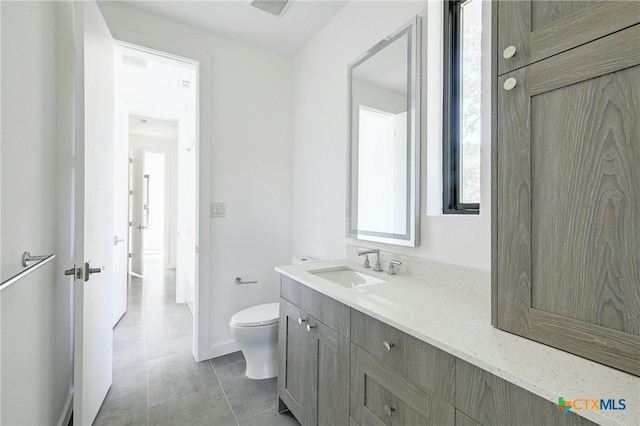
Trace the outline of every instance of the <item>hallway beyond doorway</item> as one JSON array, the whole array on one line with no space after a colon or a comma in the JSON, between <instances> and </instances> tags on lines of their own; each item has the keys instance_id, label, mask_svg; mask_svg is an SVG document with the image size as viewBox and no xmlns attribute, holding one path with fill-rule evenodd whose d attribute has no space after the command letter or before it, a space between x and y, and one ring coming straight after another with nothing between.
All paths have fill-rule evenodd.
<instances>
[{"instance_id":1,"label":"hallway beyond doorway","mask_svg":"<svg viewBox=\"0 0 640 426\"><path fill-rule=\"evenodd\" d=\"M113 383L95 421L94 425L229 425L294 426L299 424L291 415L277 413L276 379L250 380L244 376L244 358L240 352L197 363L192 356L192 315L186 304L175 304L175 270L163 270L162 255L145 256L145 278L130 276L128 288L128 310L114 329L113 356Z\"/></svg>"}]
</instances>

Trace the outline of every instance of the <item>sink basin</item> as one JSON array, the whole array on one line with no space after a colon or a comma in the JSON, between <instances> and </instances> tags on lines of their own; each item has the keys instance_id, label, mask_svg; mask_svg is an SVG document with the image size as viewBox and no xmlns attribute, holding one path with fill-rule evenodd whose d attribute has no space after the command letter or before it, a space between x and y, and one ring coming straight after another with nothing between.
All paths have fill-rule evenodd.
<instances>
[{"instance_id":1,"label":"sink basin","mask_svg":"<svg viewBox=\"0 0 640 426\"><path fill-rule=\"evenodd\" d=\"M310 273L327 280L339 285L350 288L367 286L379 284L387 282L387 281L371 275L362 272L356 271L348 267L342 267L340 268L316 270L308 271Z\"/></svg>"}]
</instances>

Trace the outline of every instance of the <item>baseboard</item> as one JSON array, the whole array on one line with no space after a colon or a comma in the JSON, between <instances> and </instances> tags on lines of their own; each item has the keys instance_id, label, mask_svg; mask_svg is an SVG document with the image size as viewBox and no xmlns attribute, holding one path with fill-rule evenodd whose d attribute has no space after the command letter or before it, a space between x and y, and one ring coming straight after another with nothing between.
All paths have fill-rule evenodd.
<instances>
[{"instance_id":1,"label":"baseboard","mask_svg":"<svg viewBox=\"0 0 640 426\"><path fill-rule=\"evenodd\" d=\"M239 351L240 349L235 341L230 341L230 342L222 344L209 347L207 353L203 354L203 358L202 360L214 358L235 352Z\"/></svg>"},{"instance_id":2,"label":"baseboard","mask_svg":"<svg viewBox=\"0 0 640 426\"><path fill-rule=\"evenodd\" d=\"M59 420L56 426L68 426L73 410L73 390L71 390L68 396Z\"/></svg>"}]
</instances>

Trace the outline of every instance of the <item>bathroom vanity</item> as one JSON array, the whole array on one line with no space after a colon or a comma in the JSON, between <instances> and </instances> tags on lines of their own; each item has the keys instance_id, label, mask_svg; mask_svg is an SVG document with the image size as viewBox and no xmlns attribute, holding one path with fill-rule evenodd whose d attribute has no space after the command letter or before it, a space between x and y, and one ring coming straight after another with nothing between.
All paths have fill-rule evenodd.
<instances>
[{"instance_id":1,"label":"bathroom vanity","mask_svg":"<svg viewBox=\"0 0 640 426\"><path fill-rule=\"evenodd\" d=\"M277 267L281 274L280 367L278 382L279 407L281 411L289 409L302 425L386 425L424 424L455 425L496 424L633 424L639 419L640 378L496 329L490 325L490 295L479 284L489 282L488 272L442 264L421 269L418 258L401 257L404 269L411 269L411 275L391 275L362 268L360 263L344 260ZM564 410L555 408L559 398L569 401L576 399L626 399L626 408L622 410ZM389 255L383 255L383 264L389 262Z\"/></svg>"}]
</instances>

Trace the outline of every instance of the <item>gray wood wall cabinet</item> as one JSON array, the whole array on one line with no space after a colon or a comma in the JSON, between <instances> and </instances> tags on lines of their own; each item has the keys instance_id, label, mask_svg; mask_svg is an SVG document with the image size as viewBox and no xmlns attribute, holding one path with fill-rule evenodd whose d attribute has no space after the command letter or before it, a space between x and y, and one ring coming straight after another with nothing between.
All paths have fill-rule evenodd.
<instances>
[{"instance_id":1,"label":"gray wood wall cabinet","mask_svg":"<svg viewBox=\"0 0 640 426\"><path fill-rule=\"evenodd\" d=\"M493 324L502 329L541 342L636 375L640 375L640 166L640 2L634 1L502 1L493 3L494 64L493 75L493 242Z\"/></svg>"},{"instance_id":2,"label":"gray wood wall cabinet","mask_svg":"<svg viewBox=\"0 0 640 426\"><path fill-rule=\"evenodd\" d=\"M454 425L458 426L531 424L588 425L594 424L575 414L555 409L554 404L521 388L399 330L315 291L283 275L281 280L280 353L280 373L278 379L279 410L289 409L302 425L396 426L409 425ZM316 318L321 316L331 322L331 327Z\"/></svg>"}]
</instances>

